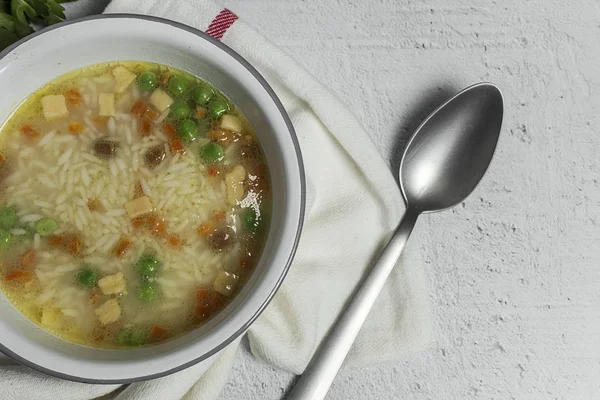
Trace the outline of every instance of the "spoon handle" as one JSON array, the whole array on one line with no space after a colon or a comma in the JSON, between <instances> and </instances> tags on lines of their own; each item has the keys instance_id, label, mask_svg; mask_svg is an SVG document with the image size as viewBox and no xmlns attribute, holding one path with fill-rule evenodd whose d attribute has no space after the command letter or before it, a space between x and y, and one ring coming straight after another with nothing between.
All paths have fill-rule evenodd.
<instances>
[{"instance_id":1,"label":"spoon handle","mask_svg":"<svg viewBox=\"0 0 600 400\"><path fill-rule=\"evenodd\" d=\"M377 261L366 274L348 301L337 320L321 343L304 372L300 377L288 396L287 400L323 400L334 379L383 286L396 263L413 229L419 214L412 210L408 210Z\"/></svg>"}]
</instances>

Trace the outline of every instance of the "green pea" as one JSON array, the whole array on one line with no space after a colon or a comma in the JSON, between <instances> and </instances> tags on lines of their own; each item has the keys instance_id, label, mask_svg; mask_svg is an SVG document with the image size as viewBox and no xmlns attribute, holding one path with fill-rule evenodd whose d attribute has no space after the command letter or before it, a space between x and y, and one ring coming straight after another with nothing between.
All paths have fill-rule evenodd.
<instances>
[{"instance_id":1,"label":"green pea","mask_svg":"<svg viewBox=\"0 0 600 400\"><path fill-rule=\"evenodd\" d=\"M221 99L215 99L209 102L207 106L207 107L209 115L214 118L218 118L229 110L229 106L227 102Z\"/></svg>"},{"instance_id":2,"label":"green pea","mask_svg":"<svg viewBox=\"0 0 600 400\"><path fill-rule=\"evenodd\" d=\"M135 264L138 269L139 273L144 277L149 277L155 275L160 264L160 263L153 255L149 254L143 254L136 262Z\"/></svg>"},{"instance_id":3,"label":"green pea","mask_svg":"<svg viewBox=\"0 0 600 400\"><path fill-rule=\"evenodd\" d=\"M192 96L196 103L200 105L204 105L208 103L212 98L214 95L214 91L210 87L204 86L196 86L193 91Z\"/></svg>"},{"instance_id":4,"label":"green pea","mask_svg":"<svg viewBox=\"0 0 600 400\"><path fill-rule=\"evenodd\" d=\"M146 282L137 287L137 297L141 300L148 303L152 302L156 296L156 291L153 285L149 283Z\"/></svg>"},{"instance_id":5,"label":"green pea","mask_svg":"<svg viewBox=\"0 0 600 400\"><path fill-rule=\"evenodd\" d=\"M4 251L11 247L13 236L9 231L2 229L0 229L0 251Z\"/></svg>"},{"instance_id":6,"label":"green pea","mask_svg":"<svg viewBox=\"0 0 600 400\"><path fill-rule=\"evenodd\" d=\"M187 104L183 103L176 103L171 106L170 111L170 116L178 120L189 118L191 114L191 111Z\"/></svg>"},{"instance_id":7,"label":"green pea","mask_svg":"<svg viewBox=\"0 0 600 400\"><path fill-rule=\"evenodd\" d=\"M224 152L223 148L219 145L213 142L209 142L201 148L200 154L205 163L211 164L222 160L224 156Z\"/></svg>"},{"instance_id":8,"label":"green pea","mask_svg":"<svg viewBox=\"0 0 600 400\"><path fill-rule=\"evenodd\" d=\"M5 229L11 229L16 221L17 219L17 215L15 209L10 207L7 207L0 209L0 228Z\"/></svg>"},{"instance_id":9,"label":"green pea","mask_svg":"<svg viewBox=\"0 0 600 400\"><path fill-rule=\"evenodd\" d=\"M99 279L99 274L97 270L93 269L87 266L79 270L76 274L76 278L79 285L85 288L92 288L96 286Z\"/></svg>"},{"instance_id":10,"label":"green pea","mask_svg":"<svg viewBox=\"0 0 600 400\"><path fill-rule=\"evenodd\" d=\"M199 133L198 126L196 122L190 119L186 119L180 122L179 127L178 133L182 140L189 142L194 141L198 137Z\"/></svg>"},{"instance_id":11,"label":"green pea","mask_svg":"<svg viewBox=\"0 0 600 400\"><path fill-rule=\"evenodd\" d=\"M169 79L168 84L168 90L174 95L178 96L183 94L186 90L188 85L187 81L183 78L179 76L174 75Z\"/></svg>"},{"instance_id":12,"label":"green pea","mask_svg":"<svg viewBox=\"0 0 600 400\"><path fill-rule=\"evenodd\" d=\"M145 91L150 91L154 89L158 86L158 79L156 75L154 73L147 71L148 72L144 72L139 76L138 80L138 84L141 89Z\"/></svg>"},{"instance_id":13,"label":"green pea","mask_svg":"<svg viewBox=\"0 0 600 400\"><path fill-rule=\"evenodd\" d=\"M257 215L254 209L250 208L246 208L242 210L240 215L241 225L244 230L250 232L255 232L257 225Z\"/></svg>"},{"instance_id":14,"label":"green pea","mask_svg":"<svg viewBox=\"0 0 600 400\"><path fill-rule=\"evenodd\" d=\"M44 219L39 220L36 225L36 231L42 236L48 236L58 229L58 226L56 222L52 219L48 218L44 218Z\"/></svg>"},{"instance_id":15,"label":"green pea","mask_svg":"<svg viewBox=\"0 0 600 400\"><path fill-rule=\"evenodd\" d=\"M141 345L146 343L147 337L146 333L139 329L129 328L122 328L118 333L116 337L116 341L120 344L124 345L135 346Z\"/></svg>"}]
</instances>

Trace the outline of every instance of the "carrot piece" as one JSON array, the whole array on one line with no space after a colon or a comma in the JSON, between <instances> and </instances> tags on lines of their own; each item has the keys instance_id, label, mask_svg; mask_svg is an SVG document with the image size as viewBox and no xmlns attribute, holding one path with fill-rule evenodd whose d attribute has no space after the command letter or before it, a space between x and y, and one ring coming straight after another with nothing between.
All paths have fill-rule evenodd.
<instances>
[{"instance_id":1,"label":"carrot piece","mask_svg":"<svg viewBox=\"0 0 600 400\"><path fill-rule=\"evenodd\" d=\"M139 117L142 117L146 111L148 107L147 107L146 103L141 100L137 100L132 106L130 110L130 113Z\"/></svg>"},{"instance_id":2,"label":"carrot piece","mask_svg":"<svg viewBox=\"0 0 600 400\"><path fill-rule=\"evenodd\" d=\"M214 228L213 222L208 222L200 226L197 230L198 235L203 236L207 236Z\"/></svg>"},{"instance_id":3,"label":"carrot piece","mask_svg":"<svg viewBox=\"0 0 600 400\"><path fill-rule=\"evenodd\" d=\"M150 221L150 229L152 233L158 236L162 236L165 235L166 231L166 226L165 219L156 217Z\"/></svg>"},{"instance_id":4,"label":"carrot piece","mask_svg":"<svg viewBox=\"0 0 600 400\"><path fill-rule=\"evenodd\" d=\"M21 262L21 266L28 269L32 267L36 264L37 260L36 250L32 249L28 251L22 256Z\"/></svg>"},{"instance_id":5,"label":"carrot piece","mask_svg":"<svg viewBox=\"0 0 600 400\"><path fill-rule=\"evenodd\" d=\"M117 257L121 257L126 254L128 250L129 251L133 244L132 242L123 237L121 237L119 241L115 246L113 249L113 255Z\"/></svg>"},{"instance_id":6,"label":"carrot piece","mask_svg":"<svg viewBox=\"0 0 600 400\"><path fill-rule=\"evenodd\" d=\"M49 237L48 241L48 245L51 247L55 248L62 247L64 242L64 237L59 235L53 235Z\"/></svg>"},{"instance_id":7,"label":"carrot piece","mask_svg":"<svg viewBox=\"0 0 600 400\"><path fill-rule=\"evenodd\" d=\"M78 235L74 234L65 235L63 243L63 248L69 253L75 256L79 256L83 244L81 239Z\"/></svg>"},{"instance_id":8,"label":"carrot piece","mask_svg":"<svg viewBox=\"0 0 600 400\"><path fill-rule=\"evenodd\" d=\"M38 140L41 136L41 134L37 131L29 124L24 124L20 129L20 133L26 138L30 140Z\"/></svg>"},{"instance_id":9,"label":"carrot piece","mask_svg":"<svg viewBox=\"0 0 600 400\"><path fill-rule=\"evenodd\" d=\"M220 222L224 222L226 218L226 214L225 211L221 210L218 210L214 212L214 215L213 215L216 220Z\"/></svg>"},{"instance_id":10,"label":"carrot piece","mask_svg":"<svg viewBox=\"0 0 600 400\"><path fill-rule=\"evenodd\" d=\"M213 166L209 166L211 167L208 167L207 171L210 176L215 177L219 175L220 174L220 170L217 168Z\"/></svg>"},{"instance_id":11,"label":"carrot piece","mask_svg":"<svg viewBox=\"0 0 600 400\"><path fill-rule=\"evenodd\" d=\"M5 160L5 158L3 154L1 152L0 155L0 164L3 164Z\"/></svg>"},{"instance_id":12,"label":"carrot piece","mask_svg":"<svg viewBox=\"0 0 600 400\"><path fill-rule=\"evenodd\" d=\"M18 270L14 270L4 276L4 280L8 282L10 281L21 280L28 280L32 278L34 274L30 271Z\"/></svg>"},{"instance_id":13,"label":"carrot piece","mask_svg":"<svg viewBox=\"0 0 600 400\"><path fill-rule=\"evenodd\" d=\"M207 289L198 289L196 292L196 300L201 303L204 304L208 304L210 298L211 290Z\"/></svg>"},{"instance_id":14,"label":"carrot piece","mask_svg":"<svg viewBox=\"0 0 600 400\"><path fill-rule=\"evenodd\" d=\"M180 237L179 236L174 234L170 234L168 238L168 242L171 246L176 248L180 247L182 242Z\"/></svg>"},{"instance_id":15,"label":"carrot piece","mask_svg":"<svg viewBox=\"0 0 600 400\"><path fill-rule=\"evenodd\" d=\"M81 94L78 90L74 89L69 89L65 94L66 101L70 104L76 106L80 104L81 100Z\"/></svg>"},{"instance_id":16,"label":"carrot piece","mask_svg":"<svg viewBox=\"0 0 600 400\"><path fill-rule=\"evenodd\" d=\"M143 117L152 123L154 123L158 116L158 114L156 110L149 108L145 111L145 112Z\"/></svg>"},{"instance_id":17,"label":"carrot piece","mask_svg":"<svg viewBox=\"0 0 600 400\"><path fill-rule=\"evenodd\" d=\"M171 140L178 139L178 135L176 130L174 126L172 124L168 123L163 125L163 131L168 138L169 139Z\"/></svg>"},{"instance_id":18,"label":"carrot piece","mask_svg":"<svg viewBox=\"0 0 600 400\"><path fill-rule=\"evenodd\" d=\"M73 121L68 124L68 130L71 134L78 135L82 133L84 129L84 128L83 124Z\"/></svg>"},{"instance_id":19,"label":"carrot piece","mask_svg":"<svg viewBox=\"0 0 600 400\"><path fill-rule=\"evenodd\" d=\"M203 319L204 319L210 316L210 307L206 304L197 304L195 310L195 314L198 318Z\"/></svg>"},{"instance_id":20,"label":"carrot piece","mask_svg":"<svg viewBox=\"0 0 600 400\"><path fill-rule=\"evenodd\" d=\"M104 206L103 205L98 198L90 198L87 203L88 209L91 211L104 212L105 210Z\"/></svg>"},{"instance_id":21,"label":"carrot piece","mask_svg":"<svg viewBox=\"0 0 600 400\"><path fill-rule=\"evenodd\" d=\"M149 339L154 342L160 341L164 339L167 333L167 329L161 327L157 325L154 325L149 335Z\"/></svg>"},{"instance_id":22,"label":"carrot piece","mask_svg":"<svg viewBox=\"0 0 600 400\"><path fill-rule=\"evenodd\" d=\"M152 123L149 121L145 119L142 119L140 125L140 127L139 132L141 136L146 136L150 135L152 126Z\"/></svg>"},{"instance_id":23,"label":"carrot piece","mask_svg":"<svg viewBox=\"0 0 600 400\"><path fill-rule=\"evenodd\" d=\"M173 139L169 141L169 145L170 149L173 154L182 154L182 155L186 153L186 151L181 140L179 139Z\"/></svg>"}]
</instances>

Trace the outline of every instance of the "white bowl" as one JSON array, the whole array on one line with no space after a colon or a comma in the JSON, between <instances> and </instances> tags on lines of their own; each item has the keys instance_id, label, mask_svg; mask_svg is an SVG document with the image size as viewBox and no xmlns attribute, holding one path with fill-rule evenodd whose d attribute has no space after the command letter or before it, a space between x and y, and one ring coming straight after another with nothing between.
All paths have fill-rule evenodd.
<instances>
[{"instance_id":1,"label":"white bowl","mask_svg":"<svg viewBox=\"0 0 600 400\"><path fill-rule=\"evenodd\" d=\"M137 15L103 15L67 22L44 29L0 53L0 84L3 94L0 98L0 121L5 121L16 107L29 95L41 86L66 72L92 64L118 60L143 60L169 65L193 74L213 84L234 102L247 117L254 128L266 155L272 179L273 209L271 228L260 262L249 281L229 306L203 326L177 339L149 347L126 350L99 349L75 344L48 333L23 316L2 294L0 298L0 351L26 365L49 374L72 380L97 383L121 383L154 378L180 370L212 356L244 332L266 306L281 283L289 267L298 242L303 220L305 197L305 185L300 151L293 128L283 107L271 88L255 69L234 51L200 31L172 21Z\"/></svg>"}]
</instances>

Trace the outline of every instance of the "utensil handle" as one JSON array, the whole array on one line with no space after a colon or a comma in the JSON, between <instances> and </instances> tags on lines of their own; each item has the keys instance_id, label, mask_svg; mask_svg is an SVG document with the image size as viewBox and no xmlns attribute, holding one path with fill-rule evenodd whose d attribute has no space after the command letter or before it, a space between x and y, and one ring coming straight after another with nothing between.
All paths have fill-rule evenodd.
<instances>
[{"instance_id":1,"label":"utensil handle","mask_svg":"<svg viewBox=\"0 0 600 400\"><path fill-rule=\"evenodd\" d=\"M356 289L339 316L337 320L321 343L317 351L289 394L286 400L320 400L324 399L335 377L383 286L396 263L413 229L419 214L413 210L408 210L377 261L367 273Z\"/></svg>"}]
</instances>

